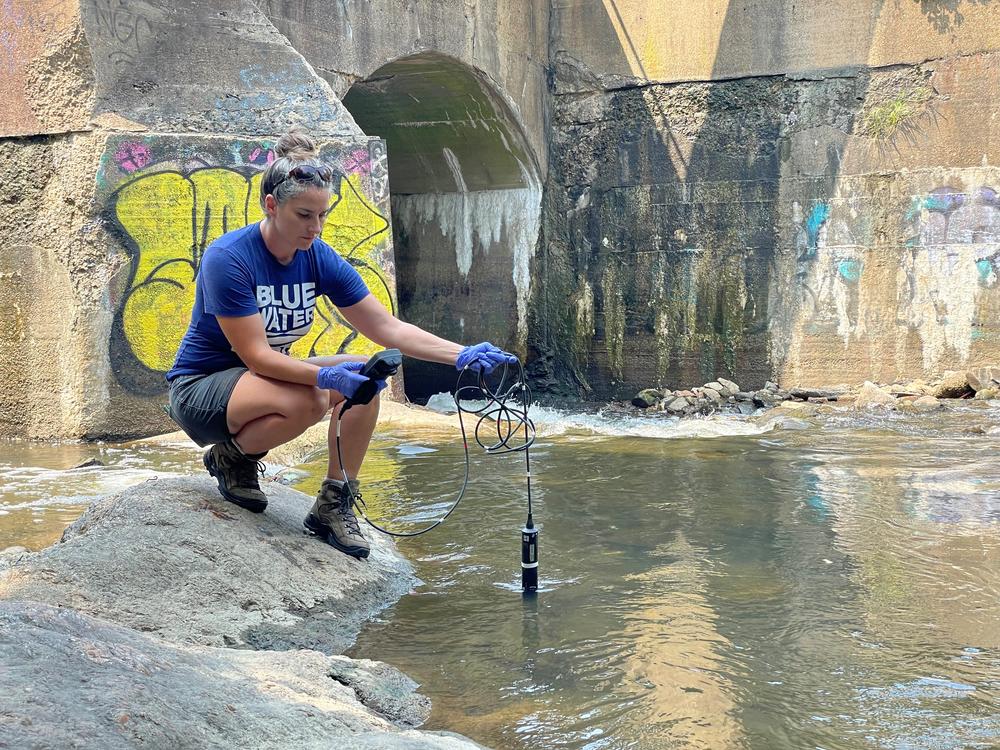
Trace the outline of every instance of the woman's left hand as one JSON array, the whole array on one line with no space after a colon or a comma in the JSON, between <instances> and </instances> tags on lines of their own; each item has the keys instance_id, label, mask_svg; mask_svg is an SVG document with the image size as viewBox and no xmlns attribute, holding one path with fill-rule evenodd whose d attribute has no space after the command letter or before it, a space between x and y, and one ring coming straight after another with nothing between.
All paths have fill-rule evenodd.
<instances>
[{"instance_id":1,"label":"woman's left hand","mask_svg":"<svg viewBox=\"0 0 1000 750\"><path fill-rule=\"evenodd\" d=\"M464 347L459 354L455 362L456 369L463 370L467 368L477 373L489 374L496 367L502 364L514 364L518 361L516 356L502 350L487 341L477 344Z\"/></svg>"}]
</instances>

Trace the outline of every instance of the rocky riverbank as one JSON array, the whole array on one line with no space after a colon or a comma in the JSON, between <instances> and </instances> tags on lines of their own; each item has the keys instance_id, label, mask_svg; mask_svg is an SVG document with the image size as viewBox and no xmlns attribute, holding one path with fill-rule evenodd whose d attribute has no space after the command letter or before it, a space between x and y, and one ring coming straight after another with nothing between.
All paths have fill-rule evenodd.
<instances>
[{"instance_id":1,"label":"rocky riverbank","mask_svg":"<svg viewBox=\"0 0 1000 750\"><path fill-rule=\"evenodd\" d=\"M466 749L481 747L464 737L416 730L429 714L429 701L418 694L415 683L388 665L341 656L366 620L394 602L413 585L412 570L388 539L372 534L372 555L366 562L353 559L302 533L301 520L313 499L277 483L268 484L269 508L258 516L223 501L208 476L151 481L95 502L64 534L60 543L36 553L13 547L0 555L0 747L309 748L313 747Z\"/></svg>"},{"instance_id":2,"label":"rocky riverbank","mask_svg":"<svg viewBox=\"0 0 1000 750\"><path fill-rule=\"evenodd\" d=\"M888 384L868 382L858 385L841 385L824 388L793 387L786 389L771 381L756 391L744 391L736 382L720 377L699 387L675 390L650 388L640 391L631 401L631 406L644 411L664 412L676 416L707 415L717 413L759 414L763 411L781 407L784 411L799 410L802 404L829 404L852 405L859 408L880 407L908 411L924 411L939 408L941 399L969 399L990 400L1000 398L1000 366L958 371L947 371L939 377L928 380L913 380Z\"/></svg>"}]
</instances>

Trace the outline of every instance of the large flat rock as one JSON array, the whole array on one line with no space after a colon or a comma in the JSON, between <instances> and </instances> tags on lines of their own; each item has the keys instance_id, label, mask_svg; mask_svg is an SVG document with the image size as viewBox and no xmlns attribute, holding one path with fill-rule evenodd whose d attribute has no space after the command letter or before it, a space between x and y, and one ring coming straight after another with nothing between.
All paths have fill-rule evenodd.
<instances>
[{"instance_id":1,"label":"large flat rock","mask_svg":"<svg viewBox=\"0 0 1000 750\"><path fill-rule=\"evenodd\" d=\"M150 481L95 502L64 534L60 543L39 552L0 557L0 599L30 600L67 607L179 643L259 649L315 648L326 653L340 653L354 641L361 623L399 598L414 582L411 569L389 540L368 530L373 552L366 562L351 558L302 531L301 523L311 504L311 497L277 484L268 484L269 506L264 514L253 514L223 500L208 476Z\"/></svg>"},{"instance_id":2,"label":"large flat rock","mask_svg":"<svg viewBox=\"0 0 1000 750\"><path fill-rule=\"evenodd\" d=\"M302 531L301 523L313 499L282 485L268 485L269 506L264 514L253 514L224 501L208 476L149 481L93 503L55 545L34 554L15 547L0 555L0 748L100 747L243 748L331 747L460 749L481 747L460 736L415 731L430 713L429 701L415 692L417 685L390 665L338 655L355 640L360 624L407 592L415 580L409 565L390 540L371 531L372 555L363 561L345 555Z\"/></svg>"},{"instance_id":3,"label":"large flat rock","mask_svg":"<svg viewBox=\"0 0 1000 750\"><path fill-rule=\"evenodd\" d=\"M355 750L472 750L481 746L458 736L417 731L406 726L414 685L399 674L387 683L386 667L306 650L264 652L174 644L70 610L37 603L0 601L0 748L235 748L351 748ZM390 706L403 714L385 717L365 689L372 681L397 686Z\"/></svg>"}]
</instances>

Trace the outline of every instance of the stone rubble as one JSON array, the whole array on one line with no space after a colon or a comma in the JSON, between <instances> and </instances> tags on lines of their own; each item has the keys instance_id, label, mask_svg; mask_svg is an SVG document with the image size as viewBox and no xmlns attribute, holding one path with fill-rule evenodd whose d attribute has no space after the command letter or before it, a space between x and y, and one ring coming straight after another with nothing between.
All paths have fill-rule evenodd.
<instances>
[{"instance_id":1,"label":"stone rubble","mask_svg":"<svg viewBox=\"0 0 1000 750\"><path fill-rule=\"evenodd\" d=\"M722 413L749 415L757 415L765 410L798 419L817 415L822 405L850 405L858 409L883 408L909 412L925 412L943 408L942 399L965 399L990 400L1000 398L1000 365L961 371L946 371L928 382L920 379L889 384L879 384L869 381L852 387L845 384L831 387L782 387L768 380L762 388L752 391L744 390L735 382L719 377L700 386L673 390L658 388L643 388L631 401L631 405L640 409L681 417Z\"/></svg>"}]
</instances>

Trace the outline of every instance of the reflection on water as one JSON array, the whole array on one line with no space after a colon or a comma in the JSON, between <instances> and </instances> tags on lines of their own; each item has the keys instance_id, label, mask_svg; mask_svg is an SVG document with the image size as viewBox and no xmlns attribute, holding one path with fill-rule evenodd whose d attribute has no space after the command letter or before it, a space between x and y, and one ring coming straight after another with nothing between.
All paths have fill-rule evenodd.
<instances>
[{"instance_id":1,"label":"reflection on water","mask_svg":"<svg viewBox=\"0 0 1000 750\"><path fill-rule=\"evenodd\" d=\"M399 542L423 583L363 631L352 654L392 662L419 681L435 706L427 728L461 732L491 747L509 749L814 748L996 748L1000 744L1000 467L999 409L978 403L927 416L838 414L811 431L762 431L743 420L662 421L545 413L532 461L536 521L540 522L541 592L523 599L519 589L520 529L526 517L523 458L474 456L468 495L451 519L426 536ZM11 455L4 445L0 481L0 546L29 542L36 520L73 512L73 501L125 478L201 471L198 452L179 448L51 447L51 454ZM416 431L379 437L366 461L363 490L372 517L402 531L420 527L447 510L462 482L463 460L459 439ZM325 459L302 467L297 487L312 495L325 469ZM65 470L95 456L109 466Z\"/></svg>"},{"instance_id":2,"label":"reflection on water","mask_svg":"<svg viewBox=\"0 0 1000 750\"><path fill-rule=\"evenodd\" d=\"M1000 747L1000 464L983 458L997 455L1000 439L985 433L1000 421L997 410L970 407L930 418L889 415L829 419L822 429L707 439L664 440L544 430L532 461L543 590L535 599L522 599L518 588L519 530L524 520L523 464L517 459L478 457L466 503L442 528L401 545L424 583L363 632L353 653L393 662L420 682L435 704L429 728L456 730L494 748L940 748ZM381 499L380 520L406 518L452 497L461 476L460 447L434 438L421 443L410 436L403 451L386 444L373 458L366 494ZM394 466L383 486L384 463Z\"/></svg>"}]
</instances>

